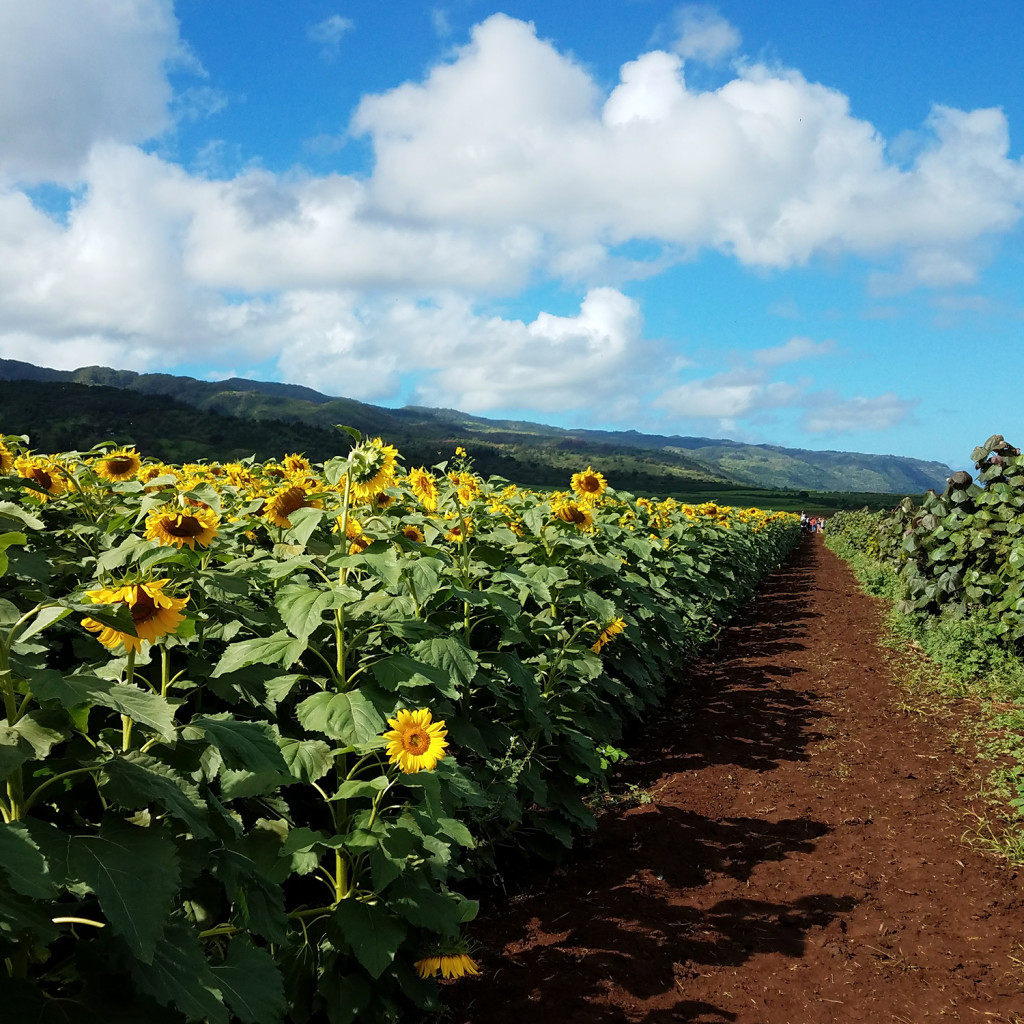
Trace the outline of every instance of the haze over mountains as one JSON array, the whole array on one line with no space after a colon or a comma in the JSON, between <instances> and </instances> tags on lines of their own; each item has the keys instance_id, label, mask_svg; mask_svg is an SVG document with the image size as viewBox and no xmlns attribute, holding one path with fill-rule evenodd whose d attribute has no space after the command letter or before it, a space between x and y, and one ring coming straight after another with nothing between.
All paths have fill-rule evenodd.
<instances>
[{"instance_id":1,"label":"haze over mountains","mask_svg":"<svg viewBox=\"0 0 1024 1024\"><path fill-rule=\"evenodd\" d=\"M34 447L81 448L124 433L138 444L178 443L177 458L279 456L286 450L303 450L313 458L326 458L340 448L336 424L349 425L397 444L411 465L449 457L454 443L469 445L481 471L532 484L556 483L583 460L615 475L619 487L672 492L720 486L905 494L945 488L949 465L906 457L753 445L722 439L645 434L635 431L570 430L531 422L488 419L453 410L410 406L396 410L326 395L302 386L235 378L214 382L167 374L146 374L95 366L63 371L0 358L0 382L24 382L0 387L0 433L30 433Z\"/></svg>"}]
</instances>

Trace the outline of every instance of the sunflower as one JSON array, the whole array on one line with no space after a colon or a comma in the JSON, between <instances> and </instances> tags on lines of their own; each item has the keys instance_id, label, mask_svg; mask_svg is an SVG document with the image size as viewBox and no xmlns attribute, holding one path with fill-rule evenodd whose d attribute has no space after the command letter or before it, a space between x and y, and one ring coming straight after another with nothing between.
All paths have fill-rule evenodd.
<instances>
[{"instance_id":1,"label":"sunflower","mask_svg":"<svg viewBox=\"0 0 1024 1024\"><path fill-rule=\"evenodd\" d=\"M616 618L602 630L598 639L591 648L595 653L599 653L604 645L608 643L612 638L625 630L627 624L622 618Z\"/></svg>"},{"instance_id":2,"label":"sunflower","mask_svg":"<svg viewBox=\"0 0 1024 1024\"><path fill-rule=\"evenodd\" d=\"M438 503L438 488L434 476L421 467L410 470L408 479L411 490L426 511L436 511Z\"/></svg>"},{"instance_id":3,"label":"sunflower","mask_svg":"<svg viewBox=\"0 0 1024 1024\"><path fill-rule=\"evenodd\" d=\"M0 441L0 474L8 474L14 466L14 456L2 441Z\"/></svg>"},{"instance_id":4,"label":"sunflower","mask_svg":"<svg viewBox=\"0 0 1024 1024\"><path fill-rule=\"evenodd\" d=\"M555 504L552 509L553 516L564 522L575 525L582 530L588 530L592 528L594 523L593 516L589 509L576 502L563 500Z\"/></svg>"},{"instance_id":5,"label":"sunflower","mask_svg":"<svg viewBox=\"0 0 1024 1024\"><path fill-rule=\"evenodd\" d=\"M419 543L423 543L425 539L423 531L417 526L413 524L408 524L403 527L402 534L408 539Z\"/></svg>"},{"instance_id":6,"label":"sunflower","mask_svg":"<svg viewBox=\"0 0 1024 1024\"><path fill-rule=\"evenodd\" d=\"M285 456L282 462L284 469L290 474L300 474L305 476L311 473L311 463L302 455L293 453Z\"/></svg>"},{"instance_id":7,"label":"sunflower","mask_svg":"<svg viewBox=\"0 0 1024 1024\"><path fill-rule=\"evenodd\" d=\"M393 446L384 444L379 437L363 443L353 448L349 456L351 483L351 494L354 500L359 501L367 500L395 483L395 474L398 452Z\"/></svg>"},{"instance_id":8,"label":"sunflower","mask_svg":"<svg viewBox=\"0 0 1024 1024\"><path fill-rule=\"evenodd\" d=\"M396 717L387 721L393 730L384 733L383 738L388 741L386 750L391 764L397 764L405 774L410 774L425 770L433 770L445 754L444 749L447 745L445 724L442 720L433 724L430 709L412 711L402 709L397 712Z\"/></svg>"},{"instance_id":9,"label":"sunflower","mask_svg":"<svg viewBox=\"0 0 1024 1024\"><path fill-rule=\"evenodd\" d=\"M465 952L430 956L417 961L414 965L420 977L424 979L434 976L439 973L446 979L453 978L459 978L467 974L479 975L479 968L475 961Z\"/></svg>"},{"instance_id":10,"label":"sunflower","mask_svg":"<svg viewBox=\"0 0 1024 1024\"><path fill-rule=\"evenodd\" d=\"M15 467L23 478L31 480L41 488L43 492L36 490L31 492L43 502L48 501L50 497L62 494L67 489L67 483L58 465L50 458L39 456L32 457L26 456L20 456L15 461Z\"/></svg>"},{"instance_id":11,"label":"sunflower","mask_svg":"<svg viewBox=\"0 0 1024 1024\"><path fill-rule=\"evenodd\" d=\"M107 454L95 462L94 469L97 475L112 482L126 481L135 477L141 467L141 460L137 452L133 449L118 448Z\"/></svg>"},{"instance_id":12,"label":"sunflower","mask_svg":"<svg viewBox=\"0 0 1024 1024\"><path fill-rule=\"evenodd\" d=\"M607 482L602 473L593 470L589 465L586 470L573 474L571 481L571 489L582 499L594 499L601 496L607 490Z\"/></svg>"},{"instance_id":13,"label":"sunflower","mask_svg":"<svg viewBox=\"0 0 1024 1024\"><path fill-rule=\"evenodd\" d=\"M175 632L184 617L180 611L188 603L188 596L175 598L163 593L163 588L170 582L167 578L136 584L127 584L117 588L103 588L86 592L86 596L95 604L125 604L129 608L137 636L116 629L91 618L82 619L82 624L86 629L98 633L98 641L111 650L122 643L127 651L140 651L142 642L153 642L162 636Z\"/></svg>"},{"instance_id":14,"label":"sunflower","mask_svg":"<svg viewBox=\"0 0 1024 1024\"><path fill-rule=\"evenodd\" d=\"M201 547L208 547L218 532L216 528L220 521L219 515L210 508L191 507L186 511L172 504L168 504L149 513L146 524L145 537L150 540L156 540L160 545L181 547L186 544L194 551L196 543Z\"/></svg>"},{"instance_id":15,"label":"sunflower","mask_svg":"<svg viewBox=\"0 0 1024 1024\"><path fill-rule=\"evenodd\" d=\"M137 475L138 480L144 484L149 484L154 480L160 478L167 478L176 482L178 475L175 469L163 463L150 463L140 469ZM145 491L150 492L164 489L160 486L146 486Z\"/></svg>"},{"instance_id":16,"label":"sunflower","mask_svg":"<svg viewBox=\"0 0 1024 1024\"><path fill-rule=\"evenodd\" d=\"M461 544L467 536L471 536L473 532L471 524L466 523L462 523L452 526L445 534L445 538L448 542Z\"/></svg>"},{"instance_id":17,"label":"sunflower","mask_svg":"<svg viewBox=\"0 0 1024 1024\"><path fill-rule=\"evenodd\" d=\"M319 507L319 503L308 501L308 490L300 484L290 484L282 487L278 490L264 503L263 515L268 521L284 529L290 529L292 524L288 517L292 513L303 507Z\"/></svg>"}]
</instances>

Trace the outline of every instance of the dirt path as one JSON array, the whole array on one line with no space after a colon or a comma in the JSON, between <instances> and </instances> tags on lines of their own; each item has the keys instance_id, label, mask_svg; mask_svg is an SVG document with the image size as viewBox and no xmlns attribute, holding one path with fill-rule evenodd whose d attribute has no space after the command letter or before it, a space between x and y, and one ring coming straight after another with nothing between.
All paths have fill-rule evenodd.
<instances>
[{"instance_id":1,"label":"dirt path","mask_svg":"<svg viewBox=\"0 0 1024 1024\"><path fill-rule=\"evenodd\" d=\"M895 709L899 696L876 641L881 616L877 604L860 593L846 566L815 538L806 540L769 582L760 600L722 636L716 651L694 669L683 700L652 723L627 777L652 792L655 802L606 817L593 843L539 887L491 910L474 928L486 974L447 986L446 1001L455 1024L642 1022L646 1024L813 1024L953 1021L1024 1024L1024 893L1016 871L965 847L965 774L975 769L949 746L949 727Z\"/></svg>"}]
</instances>

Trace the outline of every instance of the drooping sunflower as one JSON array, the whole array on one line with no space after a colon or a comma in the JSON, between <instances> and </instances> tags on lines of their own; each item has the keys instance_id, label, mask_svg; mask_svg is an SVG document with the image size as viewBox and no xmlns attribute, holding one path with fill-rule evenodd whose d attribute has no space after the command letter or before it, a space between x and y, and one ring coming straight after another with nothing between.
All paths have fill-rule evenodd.
<instances>
[{"instance_id":1,"label":"drooping sunflower","mask_svg":"<svg viewBox=\"0 0 1024 1024\"><path fill-rule=\"evenodd\" d=\"M208 547L218 532L220 517L215 511L207 507L190 506L186 510L172 504L169 504L150 512L147 518L145 534L146 539L155 540L161 545L181 547L186 544L194 551L197 544L201 547Z\"/></svg>"},{"instance_id":2,"label":"drooping sunflower","mask_svg":"<svg viewBox=\"0 0 1024 1024\"><path fill-rule=\"evenodd\" d=\"M398 765L404 773L410 774L425 770L433 770L445 754L447 732L444 721L432 722L432 715L429 709L411 711L403 709L397 712L396 717L387 719L392 729L382 735L388 741L386 752L391 763Z\"/></svg>"},{"instance_id":3,"label":"drooping sunflower","mask_svg":"<svg viewBox=\"0 0 1024 1024\"><path fill-rule=\"evenodd\" d=\"M585 506L573 501L560 501L553 506L552 511L553 516L564 522L575 525L581 530L588 530L593 527L594 521L591 511Z\"/></svg>"},{"instance_id":4,"label":"drooping sunflower","mask_svg":"<svg viewBox=\"0 0 1024 1024\"><path fill-rule=\"evenodd\" d=\"M387 445L378 437L362 443L354 448L350 454L351 495L354 500L359 501L367 500L395 483L397 451L393 446Z\"/></svg>"},{"instance_id":5,"label":"drooping sunflower","mask_svg":"<svg viewBox=\"0 0 1024 1024\"><path fill-rule=\"evenodd\" d=\"M410 470L409 475L409 484L412 491L426 511L436 511L438 503L438 487L435 477L421 467Z\"/></svg>"},{"instance_id":6,"label":"drooping sunflower","mask_svg":"<svg viewBox=\"0 0 1024 1024\"><path fill-rule=\"evenodd\" d=\"M6 474L10 472L14 466L15 459L13 454L1 440L0 442L0 474Z\"/></svg>"},{"instance_id":7,"label":"drooping sunflower","mask_svg":"<svg viewBox=\"0 0 1024 1024\"><path fill-rule=\"evenodd\" d=\"M112 482L126 481L135 477L141 467L141 460L137 452L133 449L120 448L106 454L95 462L93 467L97 475Z\"/></svg>"},{"instance_id":8,"label":"drooping sunflower","mask_svg":"<svg viewBox=\"0 0 1024 1024\"><path fill-rule=\"evenodd\" d=\"M596 642L592 646L591 650L598 654L604 645L608 643L613 637L624 631L627 625L623 619L619 618L614 618L602 631Z\"/></svg>"},{"instance_id":9,"label":"drooping sunflower","mask_svg":"<svg viewBox=\"0 0 1024 1024\"><path fill-rule=\"evenodd\" d=\"M112 604L123 603L129 608L137 636L126 633L91 618L82 619L82 624L86 629L99 634L97 638L106 648L113 649L122 643L127 651L140 651L142 642L153 642L162 636L175 632L184 618L180 611L188 603L188 596L176 598L164 593L163 589L170 582L167 578L134 584L126 584L118 588L103 588L86 592L86 596L95 604Z\"/></svg>"},{"instance_id":10,"label":"drooping sunflower","mask_svg":"<svg viewBox=\"0 0 1024 1024\"><path fill-rule=\"evenodd\" d=\"M268 521L284 529L291 529L292 523L288 517L300 508L307 507L319 507L319 503L309 501L309 491L303 486L299 484L291 484L279 488L264 504L263 515Z\"/></svg>"},{"instance_id":11,"label":"drooping sunflower","mask_svg":"<svg viewBox=\"0 0 1024 1024\"><path fill-rule=\"evenodd\" d=\"M51 458L40 456L19 456L15 462L15 467L23 478L29 479L42 488L43 492L36 490L31 491L40 501L47 502L51 497L61 495L67 488L67 482L59 466Z\"/></svg>"},{"instance_id":12,"label":"drooping sunflower","mask_svg":"<svg viewBox=\"0 0 1024 1024\"><path fill-rule=\"evenodd\" d=\"M425 957L414 964L419 976L424 979L440 974L446 979L453 978L459 978L467 974L476 975L480 974L478 966L468 953L462 953L443 954Z\"/></svg>"},{"instance_id":13,"label":"drooping sunflower","mask_svg":"<svg viewBox=\"0 0 1024 1024\"><path fill-rule=\"evenodd\" d=\"M419 543L423 543L425 539L423 531L417 526L413 524L407 524L403 527L402 534L408 539Z\"/></svg>"},{"instance_id":14,"label":"drooping sunflower","mask_svg":"<svg viewBox=\"0 0 1024 1024\"><path fill-rule=\"evenodd\" d=\"M607 488L607 482L602 473L593 470L589 465L586 470L573 474L571 481L571 488L580 498L592 500L601 496Z\"/></svg>"}]
</instances>

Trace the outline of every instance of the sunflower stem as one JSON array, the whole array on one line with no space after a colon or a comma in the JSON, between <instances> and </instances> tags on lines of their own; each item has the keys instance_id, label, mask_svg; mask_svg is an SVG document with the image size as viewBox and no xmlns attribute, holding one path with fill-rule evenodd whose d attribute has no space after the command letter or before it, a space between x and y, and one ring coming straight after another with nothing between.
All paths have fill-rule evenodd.
<instances>
[{"instance_id":1,"label":"sunflower stem","mask_svg":"<svg viewBox=\"0 0 1024 1024\"><path fill-rule=\"evenodd\" d=\"M131 749L131 737L133 722L131 718L126 715L122 715L122 751L126 753ZM125 681L128 686L133 685L134 679L136 650L133 648L128 649L125 676Z\"/></svg>"}]
</instances>

